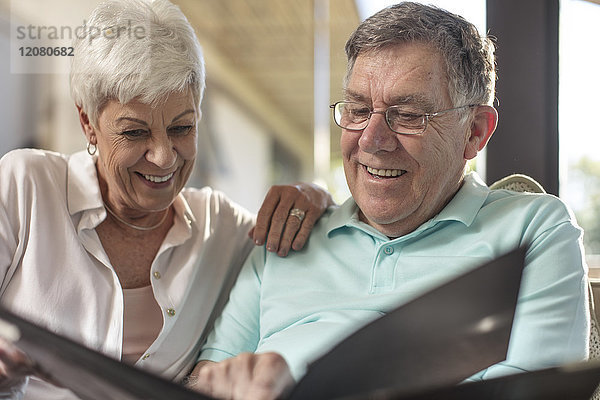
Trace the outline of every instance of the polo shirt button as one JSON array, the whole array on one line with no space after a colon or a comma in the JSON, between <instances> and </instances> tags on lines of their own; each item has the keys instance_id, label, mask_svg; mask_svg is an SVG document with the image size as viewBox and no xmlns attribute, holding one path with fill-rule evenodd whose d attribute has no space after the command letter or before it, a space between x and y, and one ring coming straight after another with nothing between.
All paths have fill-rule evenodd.
<instances>
[{"instance_id":1,"label":"polo shirt button","mask_svg":"<svg viewBox=\"0 0 600 400\"><path fill-rule=\"evenodd\" d=\"M172 308L170 308L166 310L167 314L172 317L173 316L175 316L175 312L176 313L174 309Z\"/></svg>"},{"instance_id":2,"label":"polo shirt button","mask_svg":"<svg viewBox=\"0 0 600 400\"><path fill-rule=\"evenodd\" d=\"M160 272L156 271L154 271L153 274L154 278L159 279L161 278L161 276Z\"/></svg>"},{"instance_id":3,"label":"polo shirt button","mask_svg":"<svg viewBox=\"0 0 600 400\"><path fill-rule=\"evenodd\" d=\"M388 246L384 248L384 253L387 255L391 255L395 252L394 251L393 247L389 246Z\"/></svg>"}]
</instances>

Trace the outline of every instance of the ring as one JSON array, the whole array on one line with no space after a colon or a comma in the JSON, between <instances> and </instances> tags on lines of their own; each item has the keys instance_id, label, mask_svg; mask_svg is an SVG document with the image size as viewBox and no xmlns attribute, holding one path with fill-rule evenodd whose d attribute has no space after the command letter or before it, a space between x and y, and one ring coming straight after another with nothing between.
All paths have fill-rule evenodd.
<instances>
[{"instance_id":1,"label":"ring","mask_svg":"<svg viewBox=\"0 0 600 400\"><path fill-rule=\"evenodd\" d=\"M301 223L305 217L305 211L302 210L297 208L290 209L289 216L293 216L298 218Z\"/></svg>"}]
</instances>

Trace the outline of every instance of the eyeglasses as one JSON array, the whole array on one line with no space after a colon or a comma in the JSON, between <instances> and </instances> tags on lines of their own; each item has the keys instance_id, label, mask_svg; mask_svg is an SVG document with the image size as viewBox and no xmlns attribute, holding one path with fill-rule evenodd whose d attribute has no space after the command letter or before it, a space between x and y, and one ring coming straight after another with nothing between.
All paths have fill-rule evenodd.
<instances>
[{"instance_id":1,"label":"eyeglasses","mask_svg":"<svg viewBox=\"0 0 600 400\"><path fill-rule=\"evenodd\" d=\"M454 108L443 110L433 113L424 113L417 111L406 105L395 105L381 111L375 111L365 104L356 102L351 102L341 101L329 106L333 111L333 116L336 124L342 128L353 131L359 131L366 128L372 115L375 114L381 114L385 116L386 123L393 132L400 134L411 135L422 134L426 129L430 119L445 113L469 107L473 107L477 105L466 105Z\"/></svg>"}]
</instances>

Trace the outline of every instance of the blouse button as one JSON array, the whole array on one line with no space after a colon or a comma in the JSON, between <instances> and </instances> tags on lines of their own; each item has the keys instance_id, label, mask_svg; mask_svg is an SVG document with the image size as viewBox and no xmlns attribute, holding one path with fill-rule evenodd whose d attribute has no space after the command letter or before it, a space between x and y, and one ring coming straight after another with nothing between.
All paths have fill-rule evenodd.
<instances>
[{"instance_id":1,"label":"blouse button","mask_svg":"<svg viewBox=\"0 0 600 400\"><path fill-rule=\"evenodd\" d=\"M168 310L166 311L168 315L172 317L173 316L175 316L175 312L176 313L174 309L172 308L168 308L170 309L166 309Z\"/></svg>"},{"instance_id":2,"label":"blouse button","mask_svg":"<svg viewBox=\"0 0 600 400\"><path fill-rule=\"evenodd\" d=\"M150 354L146 353L142 358L142 360L145 360L149 358L150 356Z\"/></svg>"},{"instance_id":3,"label":"blouse button","mask_svg":"<svg viewBox=\"0 0 600 400\"><path fill-rule=\"evenodd\" d=\"M160 272L156 271L154 271L153 274L154 278L159 279L161 278L161 276Z\"/></svg>"}]
</instances>

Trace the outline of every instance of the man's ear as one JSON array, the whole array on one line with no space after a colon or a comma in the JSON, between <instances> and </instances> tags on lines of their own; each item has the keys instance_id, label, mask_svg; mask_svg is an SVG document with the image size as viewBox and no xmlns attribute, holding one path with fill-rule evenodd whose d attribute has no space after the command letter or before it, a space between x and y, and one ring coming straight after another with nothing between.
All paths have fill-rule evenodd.
<instances>
[{"instance_id":1,"label":"man's ear","mask_svg":"<svg viewBox=\"0 0 600 400\"><path fill-rule=\"evenodd\" d=\"M473 159L486 145L496 128L498 119L498 113L494 107L486 105L479 106L476 106L474 113L475 113L471 123L468 141L465 148L464 158L468 160Z\"/></svg>"},{"instance_id":2,"label":"man's ear","mask_svg":"<svg viewBox=\"0 0 600 400\"><path fill-rule=\"evenodd\" d=\"M95 130L89 119L88 115L87 115L80 105L76 105L78 112L80 123L83 131L85 135L88 142L92 144L97 144L97 140Z\"/></svg>"}]
</instances>

